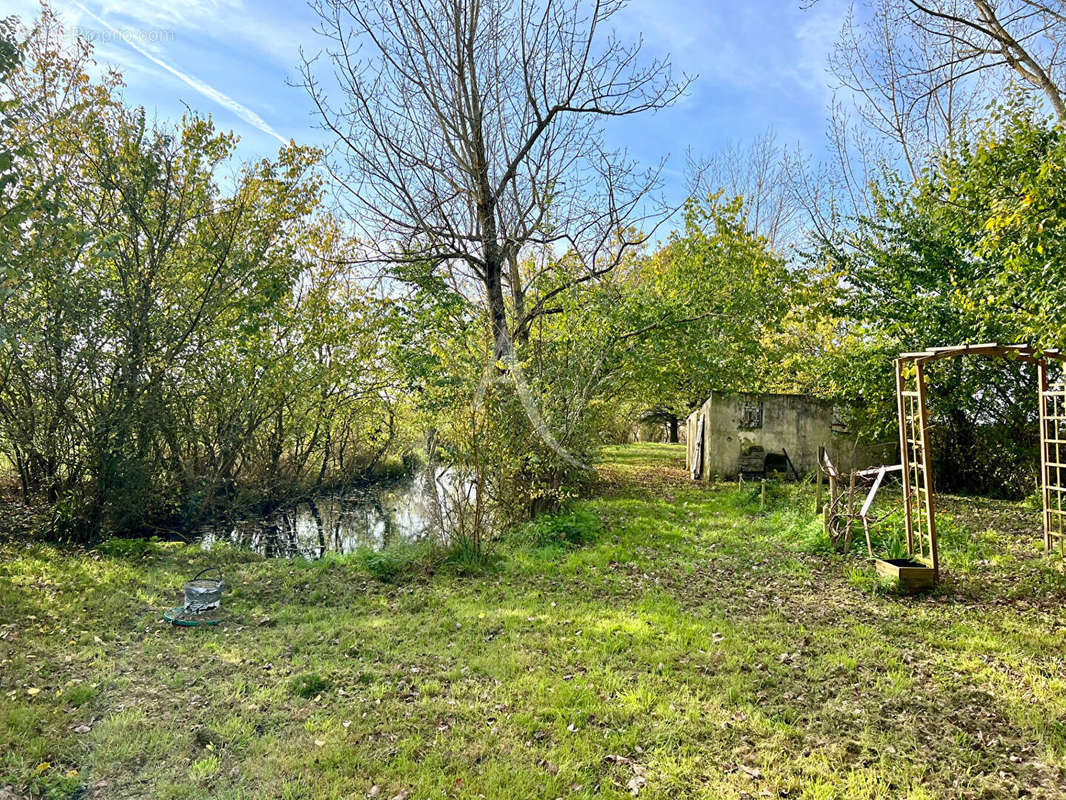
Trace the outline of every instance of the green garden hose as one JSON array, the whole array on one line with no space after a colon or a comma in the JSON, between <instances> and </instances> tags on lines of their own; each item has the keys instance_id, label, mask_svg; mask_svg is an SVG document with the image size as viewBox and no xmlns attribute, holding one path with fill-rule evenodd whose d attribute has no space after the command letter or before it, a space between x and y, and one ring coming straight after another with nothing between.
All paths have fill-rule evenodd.
<instances>
[{"instance_id":1,"label":"green garden hose","mask_svg":"<svg viewBox=\"0 0 1066 800\"><path fill-rule=\"evenodd\" d=\"M176 626L184 627L213 626L218 624L224 620L224 617L207 618L202 614L191 614L185 611L184 606L180 605L163 612L163 619Z\"/></svg>"}]
</instances>

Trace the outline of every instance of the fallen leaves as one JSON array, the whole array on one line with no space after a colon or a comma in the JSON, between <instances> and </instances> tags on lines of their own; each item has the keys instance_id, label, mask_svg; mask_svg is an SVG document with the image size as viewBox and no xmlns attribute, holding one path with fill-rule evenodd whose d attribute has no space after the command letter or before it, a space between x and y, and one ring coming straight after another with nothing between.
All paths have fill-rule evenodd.
<instances>
[{"instance_id":1,"label":"fallen leaves","mask_svg":"<svg viewBox=\"0 0 1066 800\"><path fill-rule=\"evenodd\" d=\"M738 768L754 780L759 780L762 776L762 772L758 768L750 767L741 763Z\"/></svg>"},{"instance_id":2,"label":"fallen leaves","mask_svg":"<svg viewBox=\"0 0 1066 800\"><path fill-rule=\"evenodd\" d=\"M90 742L115 787L84 781L93 797L121 795L130 774L117 767L124 709L143 708L163 723L188 709L197 719L236 718L254 730L255 748L231 748L204 736L203 746L223 763L219 775L254 756L276 766L293 743L314 741L306 759L317 761L310 794L336 780L350 796L385 800L422 798L432 760L401 776L344 771L341 755L367 762L380 753L395 754L404 729L415 728L464 765L452 795L504 797L509 770L523 770L563 797L584 793L642 797L668 793L749 798L799 796L806 781L825 778L828 793L847 797L847 776L860 769L888 795L914 789L945 797L1015 796L1022 784L1034 800L1062 797L1060 765L1037 760L1047 747L1019 709L1050 696L1048 715L1063 716L1053 688L1061 673L1063 581L1049 582L1045 606L1055 604L1056 614L1039 618L1014 599L992 593L968 574L958 580L980 605L941 604L867 595L850 586L840 562L795 552L746 519L718 508L718 490L707 490L708 507L696 512L647 506L648 515L675 519L681 536L660 540L652 524L611 541L606 551L593 544L581 556L596 560L564 576L528 574L404 588L364 587L351 608L336 606L337 623L319 627L293 606L278 624L250 610L242 664L213 677L267 687L286 681L303 658L320 659L325 669L358 678L349 687L320 692L313 703L276 706L272 694L207 693L197 681L168 690L157 678L192 666L195 656L135 635L113 644L117 679L93 705L52 702L53 692L88 678L99 662L91 631L72 630L44 641L16 668L5 650L0 673L13 676L0 691L0 701L56 716L48 735L84 751ZM35 758L22 767L24 783L54 781L71 767L56 747L36 752L53 759L37 778ZM387 601L401 593L447 592L448 602L408 608ZM383 613L412 626L410 638L397 642L365 604L379 604ZM639 603L653 581L664 602ZM167 780L185 781L186 765L173 764ZM241 782L265 794L252 767ZM1036 638L1030 652L1021 645L1022 623ZM1006 582L1007 568L992 562L983 567ZM863 741L872 728L876 735L862 747L844 748L843 741ZM1008 619L989 603L1010 602ZM780 719L789 733L765 735ZM616 615L632 628L613 634ZM257 575L278 573L276 564L263 564ZM779 559L798 572L774 572ZM450 709L478 709L476 720ZM339 644L332 629L351 628ZM932 645L948 635L953 647ZM16 629L0 625L1 640ZM945 769L928 771L930 757Z\"/></svg>"},{"instance_id":3,"label":"fallen leaves","mask_svg":"<svg viewBox=\"0 0 1066 800\"><path fill-rule=\"evenodd\" d=\"M627 766L632 770L632 776L626 783L626 787L631 795L637 796L642 788L646 785L646 767L643 765L627 757L615 754L605 756L604 761Z\"/></svg>"}]
</instances>

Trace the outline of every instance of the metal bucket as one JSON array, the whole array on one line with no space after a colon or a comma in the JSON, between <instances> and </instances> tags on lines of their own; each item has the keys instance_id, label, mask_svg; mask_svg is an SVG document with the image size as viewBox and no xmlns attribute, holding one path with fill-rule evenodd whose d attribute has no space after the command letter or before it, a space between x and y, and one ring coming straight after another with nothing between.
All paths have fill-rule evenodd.
<instances>
[{"instance_id":1,"label":"metal bucket","mask_svg":"<svg viewBox=\"0 0 1066 800\"><path fill-rule=\"evenodd\" d=\"M221 595L225 586L220 569L216 567L207 567L184 585L184 611L188 613L201 613L219 608L221 601ZM217 578L204 578L205 573L213 572L217 574Z\"/></svg>"}]
</instances>

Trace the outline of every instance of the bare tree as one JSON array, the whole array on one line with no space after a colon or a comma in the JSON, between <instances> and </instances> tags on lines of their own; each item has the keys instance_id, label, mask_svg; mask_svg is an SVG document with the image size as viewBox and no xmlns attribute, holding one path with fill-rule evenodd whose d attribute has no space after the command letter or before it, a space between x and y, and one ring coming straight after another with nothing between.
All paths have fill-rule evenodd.
<instances>
[{"instance_id":1,"label":"bare tree","mask_svg":"<svg viewBox=\"0 0 1066 800\"><path fill-rule=\"evenodd\" d=\"M960 34L959 24L944 20L940 36L914 20L909 0L872 0L866 16L858 20L854 5L842 29L841 36L829 58L830 70L838 82L838 95L847 103L834 109L838 122L848 104L869 135L865 144L873 148L866 160L879 160L891 155L898 157L913 180L917 180L930 155L945 148L965 127L986 98L986 88L959 59L949 37ZM843 143L837 134L833 143L838 149Z\"/></svg>"},{"instance_id":2,"label":"bare tree","mask_svg":"<svg viewBox=\"0 0 1066 800\"><path fill-rule=\"evenodd\" d=\"M731 142L718 152L702 158L688 157L693 194L703 194L720 190L730 197L744 197L748 224L755 233L766 238L775 250L782 251L796 242L800 234L799 213L802 209L790 188L786 171L788 155L771 128L747 143Z\"/></svg>"},{"instance_id":3,"label":"bare tree","mask_svg":"<svg viewBox=\"0 0 1066 800\"><path fill-rule=\"evenodd\" d=\"M949 55L938 64L939 69L950 68L955 78L1006 66L1024 83L1039 89L1044 95L1060 122L1066 121L1066 103L1063 98L1062 71L1066 61L1061 51L1066 31L1066 4L1056 0L907 0L909 19L916 29L949 45Z\"/></svg>"},{"instance_id":4,"label":"bare tree","mask_svg":"<svg viewBox=\"0 0 1066 800\"><path fill-rule=\"evenodd\" d=\"M827 128L829 159L817 162L808 154L797 148L785 153L782 175L793 203L802 211L804 234L812 235L823 244L833 241L848 221L873 211L870 185L879 168L890 160L886 155L889 149L884 141L872 135L869 129L854 123L846 108L837 100L830 106Z\"/></svg>"},{"instance_id":5,"label":"bare tree","mask_svg":"<svg viewBox=\"0 0 1066 800\"><path fill-rule=\"evenodd\" d=\"M594 280L610 271L628 248L643 242L665 213L650 198L661 167L641 171L624 153L610 151L604 141L601 120L665 108L682 93L688 81L674 82L668 61L642 58L640 42L625 45L606 29L623 0L444 0L438 4L413 0L313 0L327 48L318 58L305 59L303 78L326 129L336 137L329 168L347 197L350 213L377 259L385 263L418 262L461 273L482 287L498 359L509 354L513 335L521 336L535 316L551 310L552 299L576 281ZM526 304L526 291L552 262L532 270L522 266L529 251L573 251L582 261L582 272ZM315 66L321 57L328 66L338 92L325 85Z\"/></svg>"},{"instance_id":6,"label":"bare tree","mask_svg":"<svg viewBox=\"0 0 1066 800\"><path fill-rule=\"evenodd\" d=\"M835 98L829 109L827 136L832 159L812 173L810 161L794 156L788 166L790 186L818 229L836 227L832 219L867 214L871 211L869 187L887 169L896 169L915 182L932 158L947 149L980 118L986 106L1014 76L1007 71L989 69L1005 62L988 59L962 44L973 32L966 19L978 12L970 0L867 0L852 4L827 64L836 81ZM1030 3L1034 0L1009 0L1015 3Z\"/></svg>"}]
</instances>

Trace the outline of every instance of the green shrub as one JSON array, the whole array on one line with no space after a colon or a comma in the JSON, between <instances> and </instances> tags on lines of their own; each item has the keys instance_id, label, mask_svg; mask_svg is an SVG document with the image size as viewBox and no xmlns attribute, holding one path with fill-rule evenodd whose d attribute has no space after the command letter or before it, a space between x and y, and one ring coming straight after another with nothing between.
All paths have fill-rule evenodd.
<instances>
[{"instance_id":1,"label":"green shrub","mask_svg":"<svg viewBox=\"0 0 1066 800\"><path fill-rule=\"evenodd\" d=\"M354 556L362 569L378 580L387 583L394 583L417 573L427 571L432 564L434 553L434 546L429 542L393 544L381 550L361 549Z\"/></svg>"},{"instance_id":2,"label":"green shrub","mask_svg":"<svg viewBox=\"0 0 1066 800\"><path fill-rule=\"evenodd\" d=\"M736 510L751 514L773 511L787 505L791 497L792 492L783 482L775 478L765 479L765 491L761 480L747 481L728 493L726 497L727 503Z\"/></svg>"},{"instance_id":3,"label":"green shrub","mask_svg":"<svg viewBox=\"0 0 1066 800\"><path fill-rule=\"evenodd\" d=\"M908 557L905 532L902 528L893 526L890 528L886 528L884 535L882 536L879 554L882 558L889 559L900 559Z\"/></svg>"},{"instance_id":4,"label":"green shrub","mask_svg":"<svg viewBox=\"0 0 1066 800\"><path fill-rule=\"evenodd\" d=\"M72 706L81 706L92 700L97 694L97 690L90 685L86 684L77 684L66 690L63 695L63 701Z\"/></svg>"},{"instance_id":5,"label":"green shrub","mask_svg":"<svg viewBox=\"0 0 1066 800\"><path fill-rule=\"evenodd\" d=\"M1025 509L1033 511L1041 511L1043 506L1042 494L1039 492L1032 492L1025 497L1022 503L1022 505Z\"/></svg>"},{"instance_id":6,"label":"green shrub","mask_svg":"<svg viewBox=\"0 0 1066 800\"><path fill-rule=\"evenodd\" d=\"M582 545L594 542L599 538L602 528L601 519L594 513L584 509L575 509L556 514L543 515L516 528L512 534L513 540L530 547L543 547L558 546L569 547Z\"/></svg>"},{"instance_id":7,"label":"green shrub","mask_svg":"<svg viewBox=\"0 0 1066 800\"><path fill-rule=\"evenodd\" d=\"M470 539L464 538L456 541L445 550L443 561L444 565L459 575L474 575L481 574L497 566L500 560L497 555L488 551L484 548L479 548Z\"/></svg>"},{"instance_id":8,"label":"green shrub","mask_svg":"<svg viewBox=\"0 0 1066 800\"><path fill-rule=\"evenodd\" d=\"M834 554L836 550L825 531L821 516L812 514L796 514L782 520L782 530L786 537L796 542L800 551L816 555L823 555Z\"/></svg>"},{"instance_id":9,"label":"green shrub","mask_svg":"<svg viewBox=\"0 0 1066 800\"><path fill-rule=\"evenodd\" d=\"M331 682L327 679L316 673L307 673L295 676L291 679L289 687L290 691L293 695L307 699L315 697L330 688Z\"/></svg>"},{"instance_id":10,"label":"green shrub","mask_svg":"<svg viewBox=\"0 0 1066 800\"><path fill-rule=\"evenodd\" d=\"M149 539L139 538L110 538L98 545L96 549L101 553L107 556L118 558L134 559L157 553L159 549L159 540L154 537Z\"/></svg>"}]
</instances>

